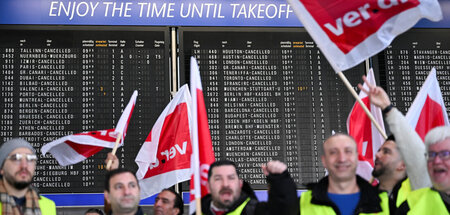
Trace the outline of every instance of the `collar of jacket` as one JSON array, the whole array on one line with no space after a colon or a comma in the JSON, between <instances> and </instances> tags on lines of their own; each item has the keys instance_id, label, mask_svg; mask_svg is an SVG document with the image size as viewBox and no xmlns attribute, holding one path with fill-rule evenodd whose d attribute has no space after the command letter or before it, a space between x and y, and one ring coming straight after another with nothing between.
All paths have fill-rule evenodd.
<instances>
[{"instance_id":1,"label":"collar of jacket","mask_svg":"<svg viewBox=\"0 0 450 215\"><path fill-rule=\"evenodd\" d=\"M355 214L364 213L372 213L381 212L382 210L380 203L382 201L378 195L379 193L378 189L369 184L366 180L362 178L357 175L357 184L360 189L360 199L357 206L355 210ZM339 211L337 206L329 199L327 194L328 188L328 176L322 178L318 183L310 184L308 185L308 189L312 190L312 198L311 203L320 205L324 205L332 207L335 211Z\"/></svg>"},{"instance_id":2,"label":"collar of jacket","mask_svg":"<svg viewBox=\"0 0 450 215\"><path fill-rule=\"evenodd\" d=\"M250 186L246 181L243 181L243 185L241 190L241 194L240 196L236 201L227 211L227 212L235 210L238 207L249 197L252 199L250 200L257 200L257 198L253 190ZM212 199L212 198L211 194L209 194L202 198L202 206L201 204L202 210L203 212L208 211L210 211L210 206Z\"/></svg>"}]
</instances>

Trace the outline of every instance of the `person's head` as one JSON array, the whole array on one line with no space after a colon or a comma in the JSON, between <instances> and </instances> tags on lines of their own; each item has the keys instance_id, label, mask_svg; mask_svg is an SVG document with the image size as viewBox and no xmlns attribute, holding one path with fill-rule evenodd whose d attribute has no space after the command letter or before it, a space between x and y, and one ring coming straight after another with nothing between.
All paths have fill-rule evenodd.
<instances>
[{"instance_id":1,"label":"person's head","mask_svg":"<svg viewBox=\"0 0 450 215\"><path fill-rule=\"evenodd\" d=\"M163 189L158 195L155 200L155 204L153 209L155 215L182 215L184 210L183 205L183 201L181 197L181 196L172 189Z\"/></svg>"},{"instance_id":2,"label":"person's head","mask_svg":"<svg viewBox=\"0 0 450 215\"><path fill-rule=\"evenodd\" d=\"M84 215L104 215L104 212L102 210L95 208L91 208L87 210Z\"/></svg>"},{"instance_id":3,"label":"person's head","mask_svg":"<svg viewBox=\"0 0 450 215\"><path fill-rule=\"evenodd\" d=\"M450 194L450 127L446 126L441 126L435 128L428 132L425 138L425 142L427 149L427 167L429 175L433 185L437 190Z\"/></svg>"},{"instance_id":4,"label":"person's head","mask_svg":"<svg viewBox=\"0 0 450 215\"><path fill-rule=\"evenodd\" d=\"M392 135L390 135L383 144L380 148L376 154L375 164L372 173L372 175L380 180L389 179L396 177L404 178L406 175L406 167L404 163L401 155L399 151L395 142L395 137Z\"/></svg>"},{"instance_id":5,"label":"person's head","mask_svg":"<svg viewBox=\"0 0 450 215\"><path fill-rule=\"evenodd\" d=\"M35 149L26 140L17 138L6 141L0 148L0 166L1 168L0 173L3 177L4 181L15 189L18 190L22 190L26 188L31 184L34 173L35 173L37 157L35 153Z\"/></svg>"},{"instance_id":6,"label":"person's head","mask_svg":"<svg viewBox=\"0 0 450 215\"><path fill-rule=\"evenodd\" d=\"M130 213L136 211L138 207L140 199L140 188L136 177L134 173L128 170L119 168L111 171L107 172L105 182L105 187L104 194L105 198L111 205L111 210L115 213Z\"/></svg>"},{"instance_id":7,"label":"person's head","mask_svg":"<svg viewBox=\"0 0 450 215\"><path fill-rule=\"evenodd\" d=\"M353 138L345 134L338 133L332 136L325 140L323 144L323 154L321 158L323 165L329 172L329 179L336 182L340 182L345 181L354 180L356 176L356 171L358 156L357 148L356 143Z\"/></svg>"},{"instance_id":8,"label":"person's head","mask_svg":"<svg viewBox=\"0 0 450 215\"><path fill-rule=\"evenodd\" d=\"M241 179L239 179L238 172L235 163L231 161L227 160L221 160L217 161L210 165L210 168L208 174L208 189L211 194L213 204L217 207L223 209L228 208L234 204L234 203L240 196L243 183Z\"/></svg>"}]
</instances>

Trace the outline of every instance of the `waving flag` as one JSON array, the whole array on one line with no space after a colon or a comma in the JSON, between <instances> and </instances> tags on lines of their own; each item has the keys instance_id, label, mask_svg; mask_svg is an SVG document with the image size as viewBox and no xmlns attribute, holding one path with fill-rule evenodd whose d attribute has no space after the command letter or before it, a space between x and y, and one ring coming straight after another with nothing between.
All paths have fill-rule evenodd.
<instances>
[{"instance_id":1,"label":"waving flag","mask_svg":"<svg viewBox=\"0 0 450 215\"><path fill-rule=\"evenodd\" d=\"M449 122L446 108L445 107L442 95L436 75L436 71L434 67L432 69L423 85L417 95L407 113L406 117L409 123L416 131L423 141L428 131L435 127L443 125L449 125Z\"/></svg>"},{"instance_id":2,"label":"waving flag","mask_svg":"<svg viewBox=\"0 0 450 215\"><path fill-rule=\"evenodd\" d=\"M121 146L123 143L123 139L126 135L128 124L135 105L138 92L135 90L128 104L124 110L115 129L86 132L70 135L58 139L44 145L41 149L41 151L44 156L47 152L51 153L61 166L71 165L80 162L102 150L104 148L113 148L118 134L121 133L122 137Z\"/></svg>"},{"instance_id":3,"label":"waving flag","mask_svg":"<svg viewBox=\"0 0 450 215\"><path fill-rule=\"evenodd\" d=\"M386 48L396 36L404 32L415 25L418 20L424 17L434 21L439 21L442 17L442 12L437 0L380 0L376 1L358 0L288 0L295 13L337 73L357 65L361 62Z\"/></svg>"},{"instance_id":4,"label":"waving flag","mask_svg":"<svg viewBox=\"0 0 450 215\"><path fill-rule=\"evenodd\" d=\"M190 69L191 69L190 73L191 93L193 99L192 118L193 116L192 133L192 142L193 152L191 158L191 169L192 173L190 185L190 209L189 214L195 213L196 206L196 198L198 202L200 198L208 194L206 183L207 183L207 178L209 167L215 160L210 133L204 100L199 68L195 58L191 57Z\"/></svg>"},{"instance_id":5,"label":"waving flag","mask_svg":"<svg viewBox=\"0 0 450 215\"><path fill-rule=\"evenodd\" d=\"M347 126L348 134L354 138L356 142L359 156L358 159L357 174L369 181L373 175L371 175L374 164L375 154L384 142L384 138L372 123L359 104L356 101L347 119ZM370 103L369 97L362 90L358 95L371 112L375 119L383 129L381 130L385 130L382 116L381 109ZM376 86L374 74L372 69L370 69L367 78L370 84ZM365 83L362 87L369 89Z\"/></svg>"},{"instance_id":6,"label":"waving flag","mask_svg":"<svg viewBox=\"0 0 450 215\"><path fill-rule=\"evenodd\" d=\"M136 174L141 188L141 198L146 198L160 192L164 188L169 187L179 182L185 181L190 179L190 157L192 153L192 148L190 132L191 116L191 98L189 92L188 86L184 85L180 89L170 103L166 107L157 120L147 138L141 148L135 160L138 166L138 170Z\"/></svg>"}]
</instances>

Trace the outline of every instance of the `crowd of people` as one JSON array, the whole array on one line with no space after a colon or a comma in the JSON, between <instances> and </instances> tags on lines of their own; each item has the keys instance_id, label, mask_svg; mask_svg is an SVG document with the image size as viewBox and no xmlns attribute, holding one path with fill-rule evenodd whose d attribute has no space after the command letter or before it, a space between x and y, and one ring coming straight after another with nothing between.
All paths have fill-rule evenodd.
<instances>
[{"instance_id":1,"label":"crowd of people","mask_svg":"<svg viewBox=\"0 0 450 215\"><path fill-rule=\"evenodd\" d=\"M208 183L209 194L201 199L201 212L206 215L242 214L246 215L261 214L338 214L346 215L361 214L450 214L450 127L443 126L434 128L426 135L424 143L417 133L409 126L403 114L393 107L384 89L369 84L364 78L370 89L359 88L369 96L371 103L381 108L392 134L384 143L376 154L373 175L379 183L375 186L357 175L358 152L356 143L352 137L341 133L335 134L326 139L322 145L322 163L329 173L316 183L307 184L307 190L298 197L296 185L288 172L287 165L279 161L270 161L261 167L268 183L268 202L263 202L258 200L248 183L241 179L235 163L227 160L215 161L210 167L208 174ZM31 184L36 166L37 156L34 148L24 139L11 139L0 146L0 209L3 214L57 214L54 202L40 195ZM118 168L118 158L109 153L106 161L112 160L112 168L106 173L104 195L110 207L109 214L144 214L140 205L140 186L134 173L126 169ZM179 193L167 187L157 195L153 209L154 214L169 215L179 215L184 213L183 201ZM103 211L92 208L84 214L98 214L103 215Z\"/></svg>"}]
</instances>

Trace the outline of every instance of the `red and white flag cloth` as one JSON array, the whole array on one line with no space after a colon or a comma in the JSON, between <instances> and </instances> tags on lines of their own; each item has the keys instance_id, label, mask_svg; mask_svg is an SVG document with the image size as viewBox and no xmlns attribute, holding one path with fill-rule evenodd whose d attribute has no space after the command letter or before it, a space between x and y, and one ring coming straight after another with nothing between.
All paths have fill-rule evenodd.
<instances>
[{"instance_id":1,"label":"red and white flag cloth","mask_svg":"<svg viewBox=\"0 0 450 215\"><path fill-rule=\"evenodd\" d=\"M80 162L102 150L104 148L113 148L118 134L122 133L122 140L120 146L123 145L123 138L125 137L129 121L133 112L138 92L135 90L128 104L124 110L117 124L115 129L102 130L96 131L85 132L66 136L46 144L40 149L44 156L47 152L51 153L61 166L71 165Z\"/></svg>"},{"instance_id":2,"label":"red and white flag cloth","mask_svg":"<svg viewBox=\"0 0 450 215\"><path fill-rule=\"evenodd\" d=\"M193 119L192 129L192 142L193 152L191 158L191 173L192 173L190 185L190 201L189 214L195 213L196 202L195 204L196 198L200 198L208 194L207 185L209 167L215 160L212 144L207 115L203 94L199 68L195 58L191 56L190 67L190 75L191 93L193 101L192 115Z\"/></svg>"},{"instance_id":3,"label":"red and white flag cloth","mask_svg":"<svg viewBox=\"0 0 450 215\"><path fill-rule=\"evenodd\" d=\"M191 113L191 99L187 83L180 88L180 89L158 118L151 131L141 148L135 160L138 166L138 170L136 174L141 188L141 198L143 199L158 193L163 189L172 186L177 183L185 181L190 179L190 157L192 153L192 148L190 130L190 125L192 120Z\"/></svg>"},{"instance_id":4,"label":"red and white flag cloth","mask_svg":"<svg viewBox=\"0 0 450 215\"><path fill-rule=\"evenodd\" d=\"M358 159L357 174L369 181L372 177L372 172L376 153L383 143L384 142L384 138L372 123L358 102L355 103L347 119L347 126L348 134L354 138L356 142L359 156ZM365 92L360 91L359 96L379 124L383 131L385 130L382 115L381 109L370 103L369 98ZM372 69L370 69L367 78L369 83L376 86L374 74ZM362 86L368 90L366 83Z\"/></svg>"},{"instance_id":5,"label":"red and white flag cloth","mask_svg":"<svg viewBox=\"0 0 450 215\"><path fill-rule=\"evenodd\" d=\"M350 1L346 0L287 0L292 7L295 13L337 73L355 66L361 62L386 48L396 36L404 32L415 25L418 20L425 18L435 21L442 19L442 12L439 4L437 0L354 0Z\"/></svg>"},{"instance_id":6,"label":"red and white flag cloth","mask_svg":"<svg viewBox=\"0 0 450 215\"><path fill-rule=\"evenodd\" d=\"M426 80L417 95L407 113L406 117L409 123L416 131L423 141L428 131L435 127L445 125L449 126L449 122L446 108L445 107L442 95L436 75L436 71L434 67L433 67Z\"/></svg>"}]
</instances>

